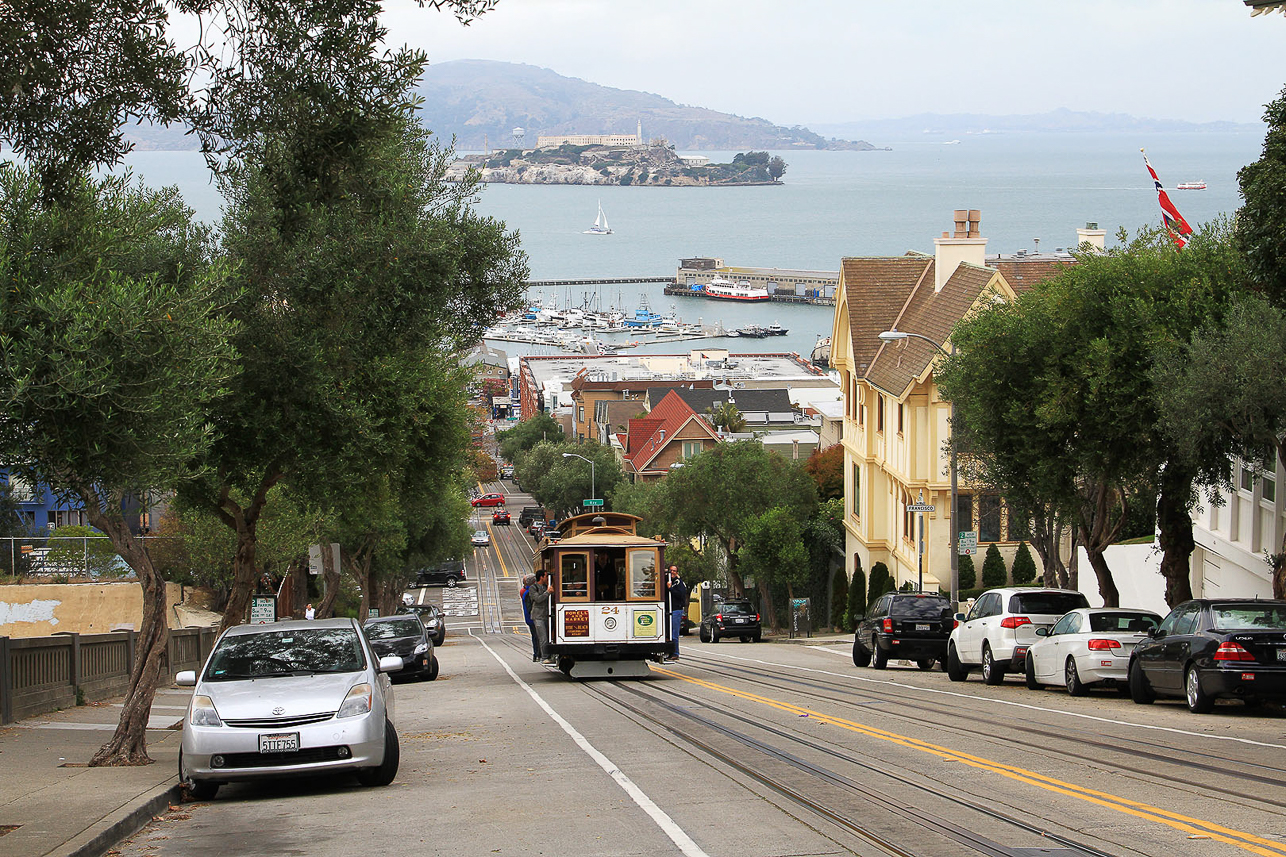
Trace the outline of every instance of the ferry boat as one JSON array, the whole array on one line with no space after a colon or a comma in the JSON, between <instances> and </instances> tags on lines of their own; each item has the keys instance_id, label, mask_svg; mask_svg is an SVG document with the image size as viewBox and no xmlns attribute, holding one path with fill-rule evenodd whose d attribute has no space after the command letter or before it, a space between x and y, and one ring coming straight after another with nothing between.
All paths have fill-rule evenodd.
<instances>
[{"instance_id":1,"label":"ferry boat","mask_svg":"<svg viewBox=\"0 0 1286 857\"><path fill-rule=\"evenodd\" d=\"M769 301L770 295L766 288L753 286L747 282L732 283L717 276L705 285L705 293L707 297L713 299L747 302Z\"/></svg>"},{"instance_id":2,"label":"ferry boat","mask_svg":"<svg viewBox=\"0 0 1286 857\"><path fill-rule=\"evenodd\" d=\"M773 322L765 328L765 334L769 336L783 336L787 334L788 330L784 328L777 322Z\"/></svg>"},{"instance_id":3,"label":"ferry boat","mask_svg":"<svg viewBox=\"0 0 1286 857\"><path fill-rule=\"evenodd\" d=\"M1181 190L1203 190L1207 189L1207 185L1205 181L1194 181L1192 182L1182 182L1176 185L1176 189Z\"/></svg>"}]
</instances>

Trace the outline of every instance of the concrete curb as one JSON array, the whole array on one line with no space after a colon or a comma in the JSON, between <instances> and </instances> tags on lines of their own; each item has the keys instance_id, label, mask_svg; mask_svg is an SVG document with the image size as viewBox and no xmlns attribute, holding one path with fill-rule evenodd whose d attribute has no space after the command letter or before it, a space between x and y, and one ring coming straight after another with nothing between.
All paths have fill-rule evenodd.
<instances>
[{"instance_id":1,"label":"concrete curb","mask_svg":"<svg viewBox=\"0 0 1286 857\"><path fill-rule=\"evenodd\" d=\"M111 813L69 841L48 852L44 857L100 857L121 841L141 829L155 816L171 804L177 804L181 798L181 787L175 783L167 786L159 786L146 793L140 795L128 804Z\"/></svg>"}]
</instances>

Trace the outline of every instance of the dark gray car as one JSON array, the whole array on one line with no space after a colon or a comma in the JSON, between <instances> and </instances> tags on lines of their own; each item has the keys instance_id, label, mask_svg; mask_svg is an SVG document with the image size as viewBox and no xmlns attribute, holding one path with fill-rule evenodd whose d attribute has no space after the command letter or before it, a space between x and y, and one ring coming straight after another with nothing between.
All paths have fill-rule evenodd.
<instances>
[{"instance_id":1,"label":"dark gray car","mask_svg":"<svg viewBox=\"0 0 1286 857\"><path fill-rule=\"evenodd\" d=\"M413 677L430 680L437 679L439 669L433 643L424 625L416 614L404 614L367 619L363 626L363 630L372 648L379 657L398 656L403 660L403 669L390 673L390 678Z\"/></svg>"},{"instance_id":2,"label":"dark gray car","mask_svg":"<svg viewBox=\"0 0 1286 857\"><path fill-rule=\"evenodd\" d=\"M931 670L935 661L945 663L948 639L954 626L953 613L949 599L936 594L900 592L885 594L878 599L865 618L860 621L856 629L852 657L855 665L862 667L870 665L877 669L884 669L890 659L906 659L914 661L921 670Z\"/></svg>"}]
</instances>

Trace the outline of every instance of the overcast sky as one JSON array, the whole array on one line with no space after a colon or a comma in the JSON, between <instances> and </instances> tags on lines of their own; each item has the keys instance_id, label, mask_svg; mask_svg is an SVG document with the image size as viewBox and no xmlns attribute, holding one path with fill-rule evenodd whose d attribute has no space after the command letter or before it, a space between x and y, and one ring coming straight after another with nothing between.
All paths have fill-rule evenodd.
<instances>
[{"instance_id":1,"label":"overcast sky","mask_svg":"<svg viewBox=\"0 0 1286 857\"><path fill-rule=\"evenodd\" d=\"M392 41L424 48L432 61L487 59L531 64L602 85L652 92L677 102L789 125L900 117L920 113L1037 113L1059 108L1201 122L1221 120L1254 122L1286 83L1286 15L1252 16L1241 0L795 0L501 0L497 9L463 28L449 14L420 9L409 0L388 0L386 17Z\"/></svg>"}]
</instances>

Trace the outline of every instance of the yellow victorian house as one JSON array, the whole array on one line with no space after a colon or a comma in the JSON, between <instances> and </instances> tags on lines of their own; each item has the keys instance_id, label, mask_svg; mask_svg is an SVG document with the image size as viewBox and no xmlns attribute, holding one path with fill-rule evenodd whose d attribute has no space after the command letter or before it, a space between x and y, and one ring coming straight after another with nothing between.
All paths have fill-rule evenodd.
<instances>
[{"instance_id":1,"label":"yellow victorian house","mask_svg":"<svg viewBox=\"0 0 1286 857\"><path fill-rule=\"evenodd\" d=\"M857 561L868 574L874 563L884 561L897 585L923 582L923 589L950 591L952 527L976 531L981 542L1006 540L1002 503L997 495L975 494L965 485L959 486L956 513L951 511L951 469L948 451L950 404L940 398L933 374L940 347L949 352L952 327L976 307L991 301L1014 299L1015 293L999 270L984 265L986 242L978 233L979 212L957 210L954 234L935 239L935 255L914 253L893 257L862 257L842 259L832 334L831 366L839 372L844 405L846 571L851 578ZM911 334L902 340L879 336L891 330ZM923 552L918 525L923 514ZM933 511L916 511L916 506L933 506Z\"/></svg>"}]
</instances>

